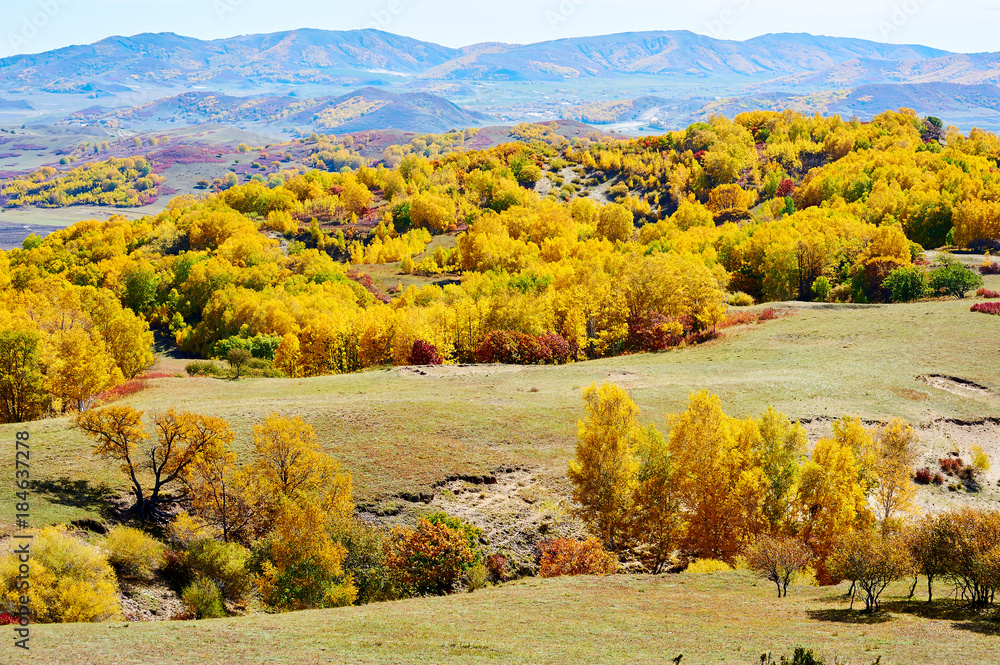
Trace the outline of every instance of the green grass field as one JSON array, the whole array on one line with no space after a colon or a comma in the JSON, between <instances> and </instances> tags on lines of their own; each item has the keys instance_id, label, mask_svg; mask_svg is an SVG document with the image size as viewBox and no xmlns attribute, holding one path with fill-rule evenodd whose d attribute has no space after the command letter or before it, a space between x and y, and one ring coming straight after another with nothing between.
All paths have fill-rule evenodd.
<instances>
[{"instance_id":1,"label":"green grass field","mask_svg":"<svg viewBox=\"0 0 1000 665\"><path fill-rule=\"evenodd\" d=\"M706 575L623 576L528 579L468 594L409 600L339 609L190 622L41 625L34 628L32 660L53 665L158 665L256 663L299 665L346 663L457 663L608 664L665 663L683 653L682 664L728 663L753 665L763 652L790 656L796 645L813 649L830 663L868 665L880 656L882 665L916 665L947 662L968 665L994 665L997 661L1000 621L963 612L955 601L939 600L929 609L922 600L904 602L907 585L898 583L887 592L886 614L873 621L847 611L846 587L793 587L788 598L777 600L771 584L738 572Z\"/></svg>"}]
</instances>

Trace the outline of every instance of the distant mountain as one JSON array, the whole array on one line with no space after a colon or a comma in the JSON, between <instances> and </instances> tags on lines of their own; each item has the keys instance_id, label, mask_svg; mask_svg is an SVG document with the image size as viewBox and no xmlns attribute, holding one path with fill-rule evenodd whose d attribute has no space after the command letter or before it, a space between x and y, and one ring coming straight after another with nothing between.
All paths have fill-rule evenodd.
<instances>
[{"instance_id":1,"label":"distant mountain","mask_svg":"<svg viewBox=\"0 0 1000 665\"><path fill-rule=\"evenodd\" d=\"M452 128L463 128L483 125L491 119L484 114L463 109L439 96L426 93L394 93L369 86L341 96L301 99L291 96L257 96L241 97L212 92L192 92L161 99L142 106L114 109L92 106L70 114L67 121L88 125L120 126L139 131L159 130L171 125L226 124L252 124L258 129L296 127L300 129L341 133L380 129L394 129L418 132L442 132Z\"/></svg>"},{"instance_id":2,"label":"distant mountain","mask_svg":"<svg viewBox=\"0 0 1000 665\"><path fill-rule=\"evenodd\" d=\"M346 77L375 73L436 79L487 80L555 80L643 75L660 75L699 78L724 76L761 80L788 77L824 83L842 78L847 71L871 79L864 82L896 82L899 77L927 75L936 71L946 75L972 77L997 77L999 58L995 53L964 56L922 46L884 44L862 40L797 34L771 34L744 41L720 40L686 31L646 32L558 40L527 45L483 44L454 49L374 30L339 31L301 30L206 41L165 33L108 38L87 46L72 46L44 53L0 58L0 79L11 89L25 91L46 86L99 87L94 81L120 85L151 84L193 85L226 81L261 84L341 82Z\"/></svg>"}]
</instances>

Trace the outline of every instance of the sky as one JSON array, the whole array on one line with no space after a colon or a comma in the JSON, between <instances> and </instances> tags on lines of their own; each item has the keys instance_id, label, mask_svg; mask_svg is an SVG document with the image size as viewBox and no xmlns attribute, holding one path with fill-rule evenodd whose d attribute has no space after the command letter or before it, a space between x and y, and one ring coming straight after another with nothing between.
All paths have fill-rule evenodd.
<instances>
[{"instance_id":1,"label":"sky","mask_svg":"<svg viewBox=\"0 0 1000 665\"><path fill-rule=\"evenodd\" d=\"M771 32L803 32L895 43L920 44L957 52L1000 51L1000 0L703 0L678 2L669 0L400 0L86 0L5 0L0 22L0 56L46 51L68 45L91 43L112 35L131 35L143 32L172 32L205 40L251 33L264 33L306 27L339 30L374 28L454 47L487 41L521 43L631 31L684 29L722 39L742 40Z\"/></svg>"}]
</instances>

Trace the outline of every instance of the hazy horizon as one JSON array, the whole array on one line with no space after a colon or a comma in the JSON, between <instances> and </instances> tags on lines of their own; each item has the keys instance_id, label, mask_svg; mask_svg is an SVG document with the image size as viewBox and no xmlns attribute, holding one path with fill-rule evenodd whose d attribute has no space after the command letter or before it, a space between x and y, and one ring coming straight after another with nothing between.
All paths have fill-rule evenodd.
<instances>
[{"instance_id":1,"label":"hazy horizon","mask_svg":"<svg viewBox=\"0 0 1000 665\"><path fill-rule=\"evenodd\" d=\"M522 44L620 33L683 30L718 39L744 41L767 34L796 33L897 44L921 45L963 54L1000 51L993 34L1000 6L978 0L959 0L946 6L925 0L874 3L857 0L816 3L805 9L789 0L710 0L695 6L640 0L550 0L546 2L514 0L488 5L469 6L453 0L379 0L329 5L316 0L291 0L282 4L280 14L265 0L148 0L141 14L128 11L130 0L35 0L7 13L0 57L44 52L64 47L94 43L109 37L168 32L203 40L313 28L325 30L354 30L370 28L454 48L485 42Z\"/></svg>"}]
</instances>

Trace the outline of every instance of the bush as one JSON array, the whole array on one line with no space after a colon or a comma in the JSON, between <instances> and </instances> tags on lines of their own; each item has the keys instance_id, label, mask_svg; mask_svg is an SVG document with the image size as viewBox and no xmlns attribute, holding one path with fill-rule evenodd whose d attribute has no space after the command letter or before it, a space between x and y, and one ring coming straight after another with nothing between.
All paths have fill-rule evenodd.
<instances>
[{"instance_id":1,"label":"bush","mask_svg":"<svg viewBox=\"0 0 1000 665\"><path fill-rule=\"evenodd\" d=\"M949 475L951 475L959 470L963 468L964 464L961 458L943 458L939 459L939 464L942 471Z\"/></svg>"},{"instance_id":2,"label":"bush","mask_svg":"<svg viewBox=\"0 0 1000 665\"><path fill-rule=\"evenodd\" d=\"M696 559L687 565L686 572L693 574L707 574L719 572L729 572L733 570L731 566L725 562L713 559Z\"/></svg>"},{"instance_id":3,"label":"bush","mask_svg":"<svg viewBox=\"0 0 1000 665\"><path fill-rule=\"evenodd\" d=\"M209 361L194 361L186 365L185 368L186 373L190 376L218 376L222 374L222 370L213 362Z\"/></svg>"},{"instance_id":4,"label":"bush","mask_svg":"<svg viewBox=\"0 0 1000 665\"><path fill-rule=\"evenodd\" d=\"M1000 263L993 262L987 259L980 265L979 269L980 275L1000 275Z\"/></svg>"},{"instance_id":5,"label":"bush","mask_svg":"<svg viewBox=\"0 0 1000 665\"><path fill-rule=\"evenodd\" d=\"M344 576L352 579L357 590L357 603L361 604L394 599L396 595L388 577L384 547L383 529L363 523L351 517L336 521L331 528L331 538L345 549L347 553L342 565Z\"/></svg>"},{"instance_id":6,"label":"bush","mask_svg":"<svg viewBox=\"0 0 1000 665\"><path fill-rule=\"evenodd\" d=\"M253 587L253 578L249 571L250 551L236 543L225 543L211 539L202 539L192 544L185 557L185 564L193 579L209 579L216 587L224 599L237 600L244 598Z\"/></svg>"},{"instance_id":7,"label":"bush","mask_svg":"<svg viewBox=\"0 0 1000 665\"><path fill-rule=\"evenodd\" d=\"M226 359L229 364L231 369L235 372L235 378L239 380L243 368L250 359L251 355L249 350L242 348L230 348L226 355Z\"/></svg>"},{"instance_id":8,"label":"bush","mask_svg":"<svg viewBox=\"0 0 1000 665\"><path fill-rule=\"evenodd\" d=\"M730 306L741 307L752 306L755 302L753 297L746 293L741 291L738 291L730 295L727 301ZM816 284L814 283L813 287L815 293Z\"/></svg>"},{"instance_id":9,"label":"bush","mask_svg":"<svg viewBox=\"0 0 1000 665\"><path fill-rule=\"evenodd\" d=\"M507 557L498 553L493 553L486 557L485 563L490 580L496 584L503 582L510 579L509 564Z\"/></svg>"},{"instance_id":10,"label":"bush","mask_svg":"<svg viewBox=\"0 0 1000 665\"><path fill-rule=\"evenodd\" d=\"M566 340L557 334L550 333L537 337L510 330L496 330L486 336L476 351L476 359L482 363L525 364L557 364L566 362L571 356L570 346Z\"/></svg>"},{"instance_id":11,"label":"bush","mask_svg":"<svg viewBox=\"0 0 1000 665\"><path fill-rule=\"evenodd\" d=\"M832 289L832 286L828 278L824 276L820 276L815 279L811 287L814 295L814 299L819 302L823 302L827 300Z\"/></svg>"},{"instance_id":12,"label":"bush","mask_svg":"<svg viewBox=\"0 0 1000 665\"><path fill-rule=\"evenodd\" d=\"M1000 292L995 291L983 288L977 289L976 296L979 297L989 299L993 299L1000 298Z\"/></svg>"},{"instance_id":13,"label":"bush","mask_svg":"<svg viewBox=\"0 0 1000 665\"><path fill-rule=\"evenodd\" d=\"M923 484L925 485L930 483L932 479L932 471L928 468L922 468L915 473L914 480L917 484Z\"/></svg>"},{"instance_id":14,"label":"bush","mask_svg":"<svg viewBox=\"0 0 1000 665\"><path fill-rule=\"evenodd\" d=\"M978 303L972 306L970 311L995 315L1000 315L1000 303Z\"/></svg>"},{"instance_id":15,"label":"bush","mask_svg":"<svg viewBox=\"0 0 1000 665\"><path fill-rule=\"evenodd\" d=\"M183 589L181 593L181 598L195 617L199 619L224 617L226 615L219 588L209 579L202 577L197 577L194 581Z\"/></svg>"},{"instance_id":16,"label":"bush","mask_svg":"<svg viewBox=\"0 0 1000 665\"><path fill-rule=\"evenodd\" d=\"M678 346L684 339L685 329L682 323L667 317L654 311L650 311L629 321L629 329L626 347L630 350L636 352L650 352L661 351L671 347Z\"/></svg>"},{"instance_id":17,"label":"bush","mask_svg":"<svg viewBox=\"0 0 1000 665\"><path fill-rule=\"evenodd\" d=\"M416 340L413 344L411 351L408 358L409 365L439 365L443 362L436 347L431 343L420 340Z\"/></svg>"},{"instance_id":18,"label":"bush","mask_svg":"<svg viewBox=\"0 0 1000 665\"><path fill-rule=\"evenodd\" d=\"M928 274L928 285L931 291L936 295L952 296L964 298L968 291L975 289L983 285L982 278L963 266L955 259L949 256L943 256L940 261L942 265Z\"/></svg>"},{"instance_id":19,"label":"bush","mask_svg":"<svg viewBox=\"0 0 1000 665\"><path fill-rule=\"evenodd\" d=\"M904 266L891 271L882 282L882 288L890 293L889 298L890 302L908 302L919 299L923 296L926 289L924 274L922 270L915 266Z\"/></svg>"},{"instance_id":20,"label":"bush","mask_svg":"<svg viewBox=\"0 0 1000 665\"><path fill-rule=\"evenodd\" d=\"M426 519L421 519L416 529L397 527L391 533L385 544L386 562L396 589L404 595L442 595L451 593L467 569L474 564L476 556L469 546L466 533L442 523L434 524Z\"/></svg>"},{"instance_id":21,"label":"bush","mask_svg":"<svg viewBox=\"0 0 1000 665\"><path fill-rule=\"evenodd\" d=\"M605 551L597 538L591 538L582 542L566 538L558 538L539 543L540 563L539 577L553 577L567 575L606 575L616 573L619 569L619 563L613 555Z\"/></svg>"},{"instance_id":22,"label":"bush","mask_svg":"<svg viewBox=\"0 0 1000 665\"><path fill-rule=\"evenodd\" d=\"M471 593L477 590L485 588L489 585L489 573L484 563L477 563L470 567L466 572L465 579L467 591Z\"/></svg>"},{"instance_id":23,"label":"bush","mask_svg":"<svg viewBox=\"0 0 1000 665\"><path fill-rule=\"evenodd\" d=\"M828 561L828 569L835 578L850 580L864 596L866 612L878 612L880 608L880 596L889 583L912 574L915 566L906 543L897 535L885 535L866 530L851 533L842 539Z\"/></svg>"},{"instance_id":24,"label":"bush","mask_svg":"<svg viewBox=\"0 0 1000 665\"><path fill-rule=\"evenodd\" d=\"M164 545L139 529L122 526L116 526L109 532L106 545L109 562L122 578L147 579L157 570L161 569L165 549Z\"/></svg>"},{"instance_id":25,"label":"bush","mask_svg":"<svg viewBox=\"0 0 1000 665\"><path fill-rule=\"evenodd\" d=\"M117 584L113 570L100 550L69 535L63 527L49 527L34 532L30 563L31 585L28 593L29 620L34 623L75 622L92 622L108 620L121 615ZM12 552L0 557L0 612L19 616L21 605L18 579L20 562L17 555Z\"/></svg>"}]
</instances>

